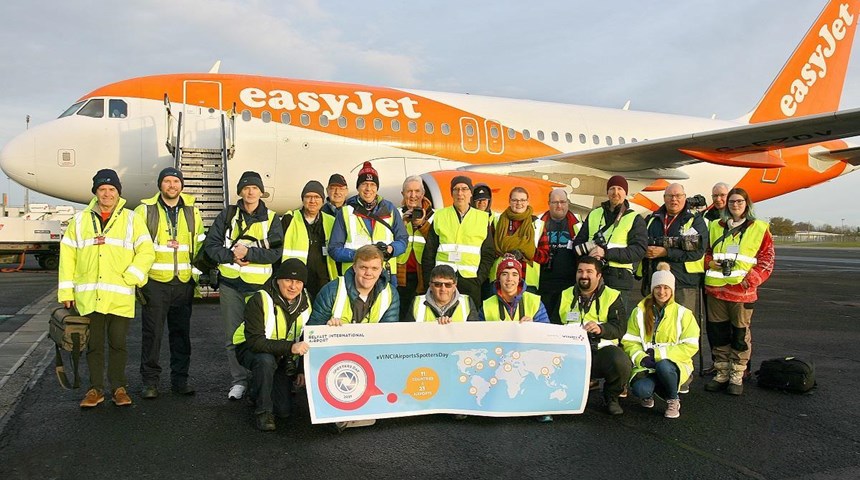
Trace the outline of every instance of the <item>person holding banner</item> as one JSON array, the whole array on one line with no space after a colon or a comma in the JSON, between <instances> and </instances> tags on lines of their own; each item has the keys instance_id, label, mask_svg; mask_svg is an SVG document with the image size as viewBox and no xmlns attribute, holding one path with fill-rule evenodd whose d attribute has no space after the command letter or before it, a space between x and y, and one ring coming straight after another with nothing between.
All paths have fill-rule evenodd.
<instances>
[{"instance_id":1,"label":"person holding banner","mask_svg":"<svg viewBox=\"0 0 860 480\"><path fill-rule=\"evenodd\" d=\"M410 322L430 322L435 321L440 324L448 324L453 322L474 321L480 321L478 310L470 297L459 293L457 289L457 274L450 265L438 265L430 272L430 283L426 294L416 296L404 320Z\"/></svg>"},{"instance_id":2,"label":"person holding banner","mask_svg":"<svg viewBox=\"0 0 860 480\"><path fill-rule=\"evenodd\" d=\"M303 326L310 316L311 306L308 292L303 288L308 276L308 269L299 258L290 258L283 262L270 280L250 298L244 310L243 321L235 331L233 337L237 359L241 365L252 372L250 394L255 406L256 426L260 431L274 431L276 427L274 417L288 418L292 408L291 383L295 382L299 387L305 383L297 359L309 351L308 343L300 341Z\"/></svg>"},{"instance_id":3,"label":"person holding banner","mask_svg":"<svg viewBox=\"0 0 860 480\"><path fill-rule=\"evenodd\" d=\"M654 408L654 397L655 392L666 399L667 407L664 414L665 418L678 418L680 414L679 388L693 372L693 357L698 350L700 330L692 311L677 303L674 298L675 280L666 263L661 263L651 277L651 293L636 306L629 319L627 331L622 340L622 345L635 366L631 380L631 393L640 399L642 407Z\"/></svg>"},{"instance_id":4,"label":"person holding banner","mask_svg":"<svg viewBox=\"0 0 860 480\"><path fill-rule=\"evenodd\" d=\"M482 318L487 321L509 321L549 323L549 317L539 295L525 291L523 272L523 265L513 255L505 255L497 267L496 293L483 302Z\"/></svg>"},{"instance_id":5,"label":"person holding banner","mask_svg":"<svg viewBox=\"0 0 860 480\"><path fill-rule=\"evenodd\" d=\"M594 257L586 256L579 258L576 273L576 284L560 293L559 316L563 325L579 325L587 332L592 351L591 379L604 378L603 401L608 413L612 415L622 415L623 411L618 400L631 374L632 365L626 353L618 346L618 342L627 332L627 319L624 304L619 291L605 285L601 271L602 262Z\"/></svg>"}]
</instances>

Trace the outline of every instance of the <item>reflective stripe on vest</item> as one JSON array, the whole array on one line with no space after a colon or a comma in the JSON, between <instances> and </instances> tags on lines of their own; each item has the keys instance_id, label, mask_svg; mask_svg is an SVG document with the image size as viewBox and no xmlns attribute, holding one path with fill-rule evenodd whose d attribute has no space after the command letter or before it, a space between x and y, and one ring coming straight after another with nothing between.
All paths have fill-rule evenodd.
<instances>
[{"instance_id":1,"label":"reflective stripe on vest","mask_svg":"<svg viewBox=\"0 0 860 480\"><path fill-rule=\"evenodd\" d=\"M406 221L405 224L406 229L409 236L406 249L404 253L397 257L397 265L405 265L408 261L410 253L414 250L416 260L420 265L425 245L426 247L426 240L419 230L414 229L411 221ZM433 216L432 215L425 221L432 222Z\"/></svg>"},{"instance_id":2,"label":"reflective stripe on vest","mask_svg":"<svg viewBox=\"0 0 860 480\"><path fill-rule=\"evenodd\" d=\"M598 298L592 301L588 311L583 314L580 311L580 324L582 324L593 321L599 324L603 324L607 323L610 307L618 299L620 292L612 288L604 286L603 290ZM574 296L574 287L570 287L563 291L560 298L559 311L559 317L563 325L568 324L568 313L572 311L571 304L575 301ZM598 349L610 345L617 345L618 340L607 340L601 339L598 344ZM579 311L577 305L575 310ZM599 311L596 309L599 304Z\"/></svg>"},{"instance_id":3,"label":"reflective stripe on vest","mask_svg":"<svg viewBox=\"0 0 860 480\"><path fill-rule=\"evenodd\" d=\"M433 228L439 238L439 246L436 256L436 265L449 265L464 278L475 278L480 264L481 254L481 247L488 233L489 221L489 214L471 207L464 217L461 224L455 207L451 206L442 209L434 215ZM455 259L458 254L460 259Z\"/></svg>"},{"instance_id":4,"label":"reflective stripe on vest","mask_svg":"<svg viewBox=\"0 0 860 480\"><path fill-rule=\"evenodd\" d=\"M632 210L628 210L622 217L617 225L614 224L608 227L604 233L607 242L606 249L619 248L626 248L628 244L628 236L637 214ZM587 218L588 226L588 231L592 238L604 225L604 210L601 206L590 212ZM626 269L633 272L633 264L624 264L612 261L608 261L608 266L618 268Z\"/></svg>"},{"instance_id":5,"label":"reflective stripe on vest","mask_svg":"<svg viewBox=\"0 0 860 480\"><path fill-rule=\"evenodd\" d=\"M724 276L720 268L707 270L705 280L706 285L718 287L728 285L740 284L746 275L757 263L756 256L768 229L768 224L760 220L756 220L741 233L728 236L713 247L713 257L714 261L731 260L736 261L729 276ZM710 241L712 245L724 235L725 227L716 219L710 226ZM738 254L727 254L728 247L736 244L739 249Z\"/></svg>"},{"instance_id":6,"label":"reflective stripe on vest","mask_svg":"<svg viewBox=\"0 0 860 480\"><path fill-rule=\"evenodd\" d=\"M434 313L425 303L426 299L426 295L421 295L416 297L413 303L413 314L416 322L436 322L437 318ZM460 295L458 299L459 303L455 311L450 317L452 322L465 322L470 312L469 299L468 295Z\"/></svg>"},{"instance_id":7,"label":"reflective stripe on vest","mask_svg":"<svg viewBox=\"0 0 860 480\"><path fill-rule=\"evenodd\" d=\"M282 261L292 258L299 258L303 263L307 264L308 251L310 247L308 232L301 209L297 209L284 214L291 215L293 219L285 233L285 237L282 257ZM334 222L334 217L326 213L320 211L319 213L322 217L325 240L322 250L330 280L337 277L336 262L328 255L327 248Z\"/></svg>"},{"instance_id":8,"label":"reflective stripe on vest","mask_svg":"<svg viewBox=\"0 0 860 480\"><path fill-rule=\"evenodd\" d=\"M266 338L272 340L285 340L294 341L301 336L302 329L310 316L312 310L309 304L307 309L302 312L291 327L288 330L286 319L281 308L276 306L271 296L265 291L260 291L263 304L265 331ZM245 323L243 321L233 334L233 344L237 345L243 343L246 339L244 332Z\"/></svg>"},{"instance_id":9,"label":"reflective stripe on vest","mask_svg":"<svg viewBox=\"0 0 860 480\"><path fill-rule=\"evenodd\" d=\"M353 314L344 277L338 277L338 286L332 313L332 318L339 318L342 322L349 323L353 323ZM377 296L370 310L368 321L370 323L378 323L384 314L389 308L392 302L392 291L390 283L386 283L385 288Z\"/></svg>"},{"instance_id":10,"label":"reflective stripe on vest","mask_svg":"<svg viewBox=\"0 0 860 480\"><path fill-rule=\"evenodd\" d=\"M219 272L225 277L230 279L241 278L245 283L253 285L262 285L265 281L269 279L272 273L272 264L258 264L252 263L246 266L241 266L234 263L228 264L219 264ZM275 214L272 210L268 210L268 217L266 221L253 223L243 235L248 236L261 240L267 239L270 227L275 218ZM224 247L228 249L241 230L238 220L242 212L237 208L236 215L231 221L230 228L225 232ZM239 243L249 245L249 242L240 239Z\"/></svg>"},{"instance_id":11,"label":"reflective stripe on vest","mask_svg":"<svg viewBox=\"0 0 860 480\"><path fill-rule=\"evenodd\" d=\"M505 318L500 318L499 296L496 294L484 301L483 304L484 320L489 321L519 321L519 304L515 310L515 317L512 318L506 307L502 308ZM538 313L541 303L541 296L528 292L524 292L521 298L523 305L523 315L533 318Z\"/></svg>"},{"instance_id":12,"label":"reflective stripe on vest","mask_svg":"<svg viewBox=\"0 0 860 480\"><path fill-rule=\"evenodd\" d=\"M640 337L629 333L624 335L623 340L639 343L642 347L643 352L640 352L631 359L636 365L638 357L644 356L644 351L653 348L655 352L655 357L662 359L668 358L667 347L673 345L680 343L689 343L698 345L698 338L680 338L683 331L682 319L688 310L680 304L674 303L670 306L676 308L675 317L675 336L667 341L663 342L656 342L652 341L656 338L656 333L652 332L652 340L645 339L644 313L641 308L637 308L636 319L640 334ZM668 315L672 313L668 311L663 315Z\"/></svg>"},{"instance_id":13,"label":"reflective stripe on vest","mask_svg":"<svg viewBox=\"0 0 860 480\"><path fill-rule=\"evenodd\" d=\"M191 208L195 218L199 215L197 208L193 206L193 196L182 194L186 207L178 208L176 218L176 227L172 232L169 226L167 213L158 201L161 194L159 193L152 197L145 200L135 209L136 213L148 220L151 208L156 209L158 221L153 241L155 253L155 261L150 269L149 276L152 280L165 283L176 277L182 282L188 282L192 276L191 256L192 252L192 243L196 244L193 252L197 252L202 248L195 232L191 232L184 209ZM167 244L172 240L178 241L178 248L173 248ZM194 224L196 229L199 224Z\"/></svg>"},{"instance_id":14,"label":"reflective stripe on vest","mask_svg":"<svg viewBox=\"0 0 860 480\"><path fill-rule=\"evenodd\" d=\"M363 246L383 242L390 245L394 239L392 230L391 230L378 221L374 221L374 225L373 232L368 232L365 221L354 213L354 208L349 205L345 205L341 210L343 215L346 231L346 235L344 247L349 249L356 250ZM396 274L397 263L396 258L390 258L388 262L392 276ZM342 262L342 272L344 272L353 265L353 262ZM393 214L388 217L379 217L391 224L394 219Z\"/></svg>"},{"instance_id":15,"label":"reflective stripe on vest","mask_svg":"<svg viewBox=\"0 0 860 480\"><path fill-rule=\"evenodd\" d=\"M704 265L704 254L700 259L691 261L684 262L685 269L687 273L704 273L705 270ZM688 222L681 227L681 234L691 229L696 217L692 216ZM657 218L652 216L649 220L646 226L646 231L650 231L650 224ZM640 262L636 273L641 276L642 263ZM703 232L697 232L703 240L704 238Z\"/></svg>"}]
</instances>

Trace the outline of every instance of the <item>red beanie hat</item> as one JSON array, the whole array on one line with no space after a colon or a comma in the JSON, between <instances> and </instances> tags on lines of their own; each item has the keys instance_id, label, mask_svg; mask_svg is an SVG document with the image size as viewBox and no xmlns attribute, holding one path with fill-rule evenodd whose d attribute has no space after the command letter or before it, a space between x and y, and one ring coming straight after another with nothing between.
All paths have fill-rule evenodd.
<instances>
[{"instance_id":1,"label":"red beanie hat","mask_svg":"<svg viewBox=\"0 0 860 480\"><path fill-rule=\"evenodd\" d=\"M359 171L356 186L356 188L359 188L361 184L367 181L370 181L376 184L377 188L380 186L378 173L372 166L370 162L364 162L362 169Z\"/></svg>"},{"instance_id":2,"label":"red beanie hat","mask_svg":"<svg viewBox=\"0 0 860 480\"><path fill-rule=\"evenodd\" d=\"M629 191L628 182L623 176L619 175L615 175L608 180L606 190L607 188L607 192L611 187L616 186L621 187L627 194Z\"/></svg>"},{"instance_id":3,"label":"red beanie hat","mask_svg":"<svg viewBox=\"0 0 860 480\"><path fill-rule=\"evenodd\" d=\"M496 280L498 281L503 271L507 269L515 269L518 273L522 282L523 278L523 267L521 262L517 260L514 256L507 254L503 258L497 268L497 276Z\"/></svg>"}]
</instances>

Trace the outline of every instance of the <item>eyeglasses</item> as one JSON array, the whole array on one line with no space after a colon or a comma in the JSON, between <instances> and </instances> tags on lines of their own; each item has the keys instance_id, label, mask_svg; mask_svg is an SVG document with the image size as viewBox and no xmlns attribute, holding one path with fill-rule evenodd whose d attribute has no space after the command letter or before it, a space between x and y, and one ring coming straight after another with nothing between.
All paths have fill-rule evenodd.
<instances>
[{"instance_id":1,"label":"eyeglasses","mask_svg":"<svg viewBox=\"0 0 860 480\"><path fill-rule=\"evenodd\" d=\"M468 191L471 189L468 187L456 187L452 189L455 192L461 192Z\"/></svg>"},{"instance_id":2,"label":"eyeglasses","mask_svg":"<svg viewBox=\"0 0 860 480\"><path fill-rule=\"evenodd\" d=\"M685 197L687 195L683 194L664 194L664 198L669 199L680 199Z\"/></svg>"},{"instance_id":3,"label":"eyeglasses","mask_svg":"<svg viewBox=\"0 0 860 480\"><path fill-rule=\"evenodd\" d=\"M321 197L318 195L305 195L304 198L305 201L322 201L322 197Z\"/></svg>"},{"instance_id":4,"label":"eyeglasses","mask_svg":"<svg viewBox=\"0 0 860 480\"><path fill-rule=\"evenodd\" d=\"M446 289L454 288L455 284L454 282L447 282L433 281L432 280L431 285L436 288L448 288Z\"/></svg>"},{"instance_id":5,"label":"eyeglasses","mask_svg":"<svg viewBox=\"0 0 860 480\"><path fill-rule=\"evenodd\" d=\"M733 200L728 200L727 203L730 204L744 204L746 201L743 199L735 199Z\"/></svg>"},{"instance_id":6,"label":"eyeglasses","mask_svg":"<svg viewBox=\"0 0 860 480\"><path fill-rule=\"evenodd\" d=\"M712 198L720 198L725 197L728 195L726 194L711 194Z\"/></svg>"},{"instance_id":7,"label":"eyeglasses","mask_svg":"<svg viewBox=\"0 0 860 480\"><path fill-rule=\"evenodd\" d=\"M548 202L552 205L564 205L568 204L568 201L566 200L562 200L564 201L556 201Z\"/></svg>"},{"instance_id":8,"label":"eyeglasses","mask_svg":"<svg viewBox=\"0 0 860 480\"><path fill-rule=\"evenodd\" d=\"M510 199L509 201L512 203L524 203L528 202L528 199Z\"/></svg>"}]
</instances>

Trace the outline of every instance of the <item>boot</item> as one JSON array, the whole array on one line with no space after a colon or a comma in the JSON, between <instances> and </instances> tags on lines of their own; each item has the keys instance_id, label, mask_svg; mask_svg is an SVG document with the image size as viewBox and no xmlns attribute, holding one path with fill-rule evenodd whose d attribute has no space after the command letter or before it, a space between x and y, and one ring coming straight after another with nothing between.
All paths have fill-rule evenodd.
<instances>
[{"instance_id":1,"label":"boot","mask_svg":"<svg viewBox=\"0 0 860 480\"><path fill-rule=\"evenodd\" d=\"M743 381L744 373L746 369L746 365L738 365L736 364L732 366L727 393L734 395L741 395L743 391Z\"/></svg>"},{"instance_id":2,"label":"boot","mask_svg":"<svg viewBox=\"0 0 860 480\"><path fill-rule=\"evenodd\" d=\"M709 381L704 387L706 391L713 392L721 391L728 386L730 377L730 368L731 366L729 362L715 362L714 364L715 374L712 380Z\"/></svg>"}]
</instances>

